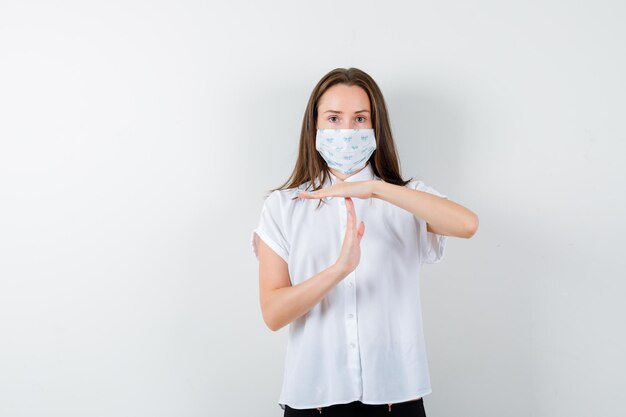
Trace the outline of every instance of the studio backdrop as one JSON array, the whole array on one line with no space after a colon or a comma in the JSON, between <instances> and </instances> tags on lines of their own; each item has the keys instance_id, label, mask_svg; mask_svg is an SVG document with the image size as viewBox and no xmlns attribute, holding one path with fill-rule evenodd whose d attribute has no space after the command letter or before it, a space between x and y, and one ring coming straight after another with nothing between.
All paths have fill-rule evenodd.
<instances>
[{"instance_id":1,"label":"studio backdrop","mask_svg":"<svg viewBox=\"0 0 626 417\"><path fill-rule=\"evenodd\" d=\"M418 1L356 2L237 1L229 2L177 1L36 2L3 0L0 4L0 415L8 417L45 416L63 417L282 416L278 402L288 330L271 331L261 318L258 265L249 242L267 192L285 182L294 166L304 109L315 83L332 68L357 67L374 77L385 97L404 178L417 178L477 213L480 229L471 239L449 238L442 261L422 268L420 278L425 334L433 391L423 399L429 417L557 417L626 415L624 402L626 257L622 254L626 209L624 155L626 100L625 3L621 1Z\"/></svg>"}]
</instances>

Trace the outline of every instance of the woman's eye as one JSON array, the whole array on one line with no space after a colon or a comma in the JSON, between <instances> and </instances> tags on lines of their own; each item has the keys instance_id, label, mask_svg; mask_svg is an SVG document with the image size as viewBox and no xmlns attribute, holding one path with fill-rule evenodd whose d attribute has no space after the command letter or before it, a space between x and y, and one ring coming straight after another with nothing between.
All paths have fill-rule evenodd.
<instances>
[{"instance_id":1,"label":"woman's eye","mask_svg":"<svg viewBox=\"0 0 626 417\"><path fill-rule=\"evenodd\" d=\"M359 116L358 115L357 120L361 123L365 122L365 117L361 116ZM362 119L363 120L358 120L358 119Z\"/></svg>"},{"instance_id":2,"label":"woman's eye","mask_svg":"<svg viewBox=\"0 0 626 417\"><path fill-rule=\"evenodd\" d=\"M332 122L336 121L333 119L337 119L337 116L331 116L327 119L330 120Z\"/></svg>"}]
</instances>

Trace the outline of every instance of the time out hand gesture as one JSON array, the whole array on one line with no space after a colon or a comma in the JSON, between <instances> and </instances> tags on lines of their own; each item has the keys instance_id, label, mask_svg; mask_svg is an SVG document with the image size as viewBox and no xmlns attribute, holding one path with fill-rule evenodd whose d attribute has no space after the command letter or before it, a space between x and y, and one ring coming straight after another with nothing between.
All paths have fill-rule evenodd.
<instances>
[{"instance_id":1,"label":"time out hand gesture","mask_svg":"<svg viewBox=\"0 0 626 417\"><path fill-rule=\"evenodd\" d=\"M329 197L344 197L347 210L347 223L343 242L338 259L335 264L343 274L347 275L357 267L360 261L360 242L365 230L365 224L361 221L357 227L356 220L356 215L353 202L351 197L367 199L372 197L374 181L357 181L351 182L343 181L313 192L302 192L297 197L311 199Z\"/></svg>"}]
</instances>

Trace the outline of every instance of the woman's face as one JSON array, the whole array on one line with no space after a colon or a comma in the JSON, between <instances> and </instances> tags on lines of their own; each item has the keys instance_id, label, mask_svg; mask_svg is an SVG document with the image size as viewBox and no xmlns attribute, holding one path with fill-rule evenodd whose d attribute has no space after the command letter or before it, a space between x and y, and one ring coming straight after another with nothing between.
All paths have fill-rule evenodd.
<instances>
[{"instance_id":1,"label":"woman's face","mask_svg":"<svg viewBox=\"0 0 626 417\"><path fill-rule=\"evenodd\" d=\"M337 84L327 90L319 99L318 104L317 128L325 129L329 128L338 129L349 129L372 128L370 101L368 96L365 90L358 86L350 86L343 84Z\"/></svg>"}]
</instances>

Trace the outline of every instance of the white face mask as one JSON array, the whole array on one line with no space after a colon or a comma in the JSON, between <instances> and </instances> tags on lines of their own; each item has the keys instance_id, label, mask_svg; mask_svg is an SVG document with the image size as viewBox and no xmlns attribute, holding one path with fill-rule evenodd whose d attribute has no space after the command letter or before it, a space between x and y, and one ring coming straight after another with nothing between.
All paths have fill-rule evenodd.
<instances>
[{"instance_id":1,"label":"white face mask","mask_svg":"<svg viewBox=\"0 0 626 417\"><path fill-rule=\"evenodd\" d=\"M317 129L316 140L316 149L320 153L327 163L329 167L337 170L345 174L350 174L364 167L372 154L376 148L376 142L373 128L367 129Z\"/></svg>"}]
</instances>

